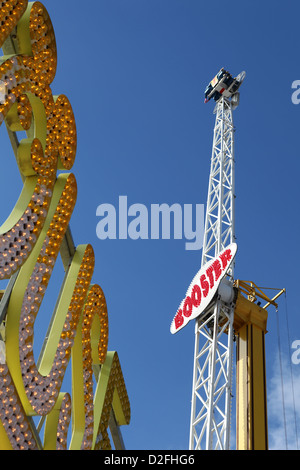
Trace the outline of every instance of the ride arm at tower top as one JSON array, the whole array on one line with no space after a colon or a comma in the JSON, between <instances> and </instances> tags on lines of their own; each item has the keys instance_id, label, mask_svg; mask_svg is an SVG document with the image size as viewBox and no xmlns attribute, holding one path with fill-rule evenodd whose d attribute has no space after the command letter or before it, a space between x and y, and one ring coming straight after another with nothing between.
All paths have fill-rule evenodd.
<instances>
[{"instance_id":1,"label":"ride arm at tower top","mask_svg":"<svg viewBox=\"0 0 300 470\"><path fill-rule=\"evenodd\" d=\"M225 98L229 98L237 92L245 77L245 72L241 72L236 78L233 78L231 74L223 68L221 68L217 75L213 79L205 89L205 104L212 98L217 102L223 95Z\"/></svg>"}]
</instances>

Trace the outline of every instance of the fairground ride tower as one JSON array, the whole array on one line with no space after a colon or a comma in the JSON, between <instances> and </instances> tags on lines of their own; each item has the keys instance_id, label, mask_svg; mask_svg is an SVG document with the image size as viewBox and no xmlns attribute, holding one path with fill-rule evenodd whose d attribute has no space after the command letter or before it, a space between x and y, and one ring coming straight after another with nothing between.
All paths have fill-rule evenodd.
<instances>
[{"instance_id":1,"label":"fairground ride tower","mask_svg":"<svg viewBox=\"0 0 300 470\"><path fill-rule=\"evenodd\" d=\"M199 317L195 321L195 347L189 447L191 450L210 449L226 450L230 448L230 434L231 402L232 396L236 394L236 449L268 449L265 361L265 350L264 337L266 332L267 314L266 308L271 304L277 306L275 300L282 292L271 299L252 282L234 280L234 264L232 263L213 300ZM234 129L232 113L239 103L239 95L238 90L245 76L245 71L235 78L222 68L205 90L205 102L213 98L216 102L214 113L216 114L209 181L202 259L201 266L204 266L235 240L234 145ZM233 344L236 339L237 347L236 393L232 390L233 368ZM267 302L263 308L256 302L257 297Z\"/></svg>"}]
</instances>

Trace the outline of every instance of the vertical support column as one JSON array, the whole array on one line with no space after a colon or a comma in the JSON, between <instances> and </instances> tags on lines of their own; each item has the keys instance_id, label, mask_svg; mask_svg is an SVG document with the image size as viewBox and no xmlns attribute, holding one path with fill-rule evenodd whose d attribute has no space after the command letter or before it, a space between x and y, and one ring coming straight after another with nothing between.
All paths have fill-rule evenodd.
<instances>
[{"instance_id":1,"label":"vertical support column","mask_svg":"<svg viewBox=\"0 0 300 470\"><path fill-rule=\"evenodd\" d=\"M228 338L228 351L227 380L225 396L225 411L226 423L224 441L224 447L226 450L230 449L230 441L231 419L231 409L232 387L232 372L233 366L232 368L233 354L233 338L234 334L233 330L234 310L232 307L228 312L228 328L227 332Z\"/></svg>"},{"instance_id":2,"label":"vertical support column","mask_svg":"<svg viewBox=\"0 0 300 470\"><path fill-rule=\"evenodd\" d=\"M193 393L196 399L192 399L190 437L190 449L197 450L210 450L214 449L225 450L229 449L230 439L230 414L232 367L233 318L234 310L230 307L226 308L220 298L212 307L196 332L197 352L195 359L193 386ZM199 341L199 336L203 341Z\"/></svg>"},{"instance_id":3,"label":"vertical support column","mask_svg":"<svg viewBox=\"0 0 300 470\"><path fill-rule=\"evenodd\" d=\"M267 406L266 387L265 346L265 328L258 324L258 322L250 320L241 327L238 332L237 349L237 450L268 450L268 445ZM256 316L263 309L259 309L256 304L252 304L252 309L250 305L250 318ZM237 309L237 316L240 312ZM244 304L249 301L245 300Z\"/></svg>"},{"instance_id":4,"label":"vertical support column","mask_svg":"<svg viewBox=\"0 0 300 470\"><path fill-rule=\"evenodd\" d=\"M201 315L201 318L196 319L195 340L194 367L190 431L190 450L207 449L229 449L230 437L230 414L232 363L233 323L233 309L219 299L212 308ZM234 132L231 101L223 97L217 102L215 110L216 116L215 122L208 192L202 258L202 266L212 259L235 239L234 232L234 140L233 136ZM233 265L227 273L233 277Z\"/></svg>"},{"instance_id":5,"label":"vertical support column","mask_svg":"<svg viewBox=\"0 0 300 470\"><path fill-rule=\"evenodd\" d=\"M216 363L217 338L218 328L218 324L220 309L220 301L217 301L214 307L213 324L212 337L211 348L211 352L209 358L209 370L208 393L208 399L207 422L206 445L206 450L211 450L213 447L214 418L215 385Z\"/></svg>"},{"instance_id":6,"label":"vertical support column","mask_svg":"<svg viewBox=\"0 0 300 470\"><path fill-rule=\"evenodd\" d=\"M223 97L216 105L215 111L216 115L214 133L208 191L205 226L202 256L202 265L214 257L228 245L233 242L235 237L234 216L234 131L232 111L232 103Z\"/></svg>"}]
</instances>

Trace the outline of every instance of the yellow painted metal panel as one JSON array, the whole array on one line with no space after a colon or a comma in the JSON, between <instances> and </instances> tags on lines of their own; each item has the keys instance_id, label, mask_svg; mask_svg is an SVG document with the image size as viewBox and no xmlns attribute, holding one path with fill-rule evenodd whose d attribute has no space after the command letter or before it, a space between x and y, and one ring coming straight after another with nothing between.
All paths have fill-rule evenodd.
<instances>
[{"instance_id":1,"label":"yellow painted metal panel","mask_svg":"<svg viewBox=\"0 0 300 470\"><path fill-rule=\"evenodd\" d=\"M260 308L255 304L245 299L240 295L237 302L235 312L235 324L239 325L238 336L237 375L237 450L267 450L268 446L267 429L266 375L265 366L265 338L267 313Z\"/></svg>"},{"instance_id":2,"label":"yellow painted metal panel","mask_svg":"<svg viewBox=\"0 0 300 470\"><path fill-rule=\"evenodd\" d=\"M21 269L12 292L7 314L6 335L6 339L7 363L12 375L15 385L17 389L23 406L27 414L31 416L36 414L29 402L25 392L22 376L20 359L19 354L19 325L24 295L35 265L43 245L44 240L57 206L59 200L61 196L67 181L68 175L64 174L59 176L56 184L56 188L52 199L47 220L43 228L42 233L25 265Z\"/></svg>"},{"instance_id":3,"label":"yellow painted metal panel","mask_svg":"<svg viewBox=\"0 0 300 470\"><path fill-rule=\"evenodd\" d=\"M248 340L248 326L246 324L239 332L237 351L237 399L236 406L237 428L237 450L247 450L248 446L248 388L247 384L248 380L247 348Z\"/></svg>"},{"instance_id":4,"label":"yellow painted metal panel","mask_svg":"<svg viewBox=\"0 0 300 470\"><path fill-rule=\"evenodd\" d=\"M254 424L253 425L253 450L266 450L268 445L267 440L267 433L266 410L267 406L266 399L266 388L265 367L264 348L265 350L264 339L264 333L254 325L252 325L252 375L253 387L252 395L253 417Z\"/></svg>"},{"instance_id":5,"label":"yellow painted metal panel","mask_svg":"<svg viewBox=\"0 0 300 470\"><path fill-rule=\"evenodd\" d=\"M5 430L1 420L0 421L0 450L13 450L12 446L8 437Z\"/></svg>"},{"instance_id":6,"label":"yellow painted metal panel","mask_svg":"<svg viewBox=\"0 0 300 470\"><path fill-rule=\"evenodd\" d=\"M110 441L107 431L110 414L112 407L115 414L118 425L125 424L129 424L130 420L130 405L120 364L117 352L108 352L105 363L101 368L100 376L95 394L94 436L93 441L93 449L97 449L110 450ZM101 438L98 442L95 437L101 435Z\"/></svg>"}]
</instances>

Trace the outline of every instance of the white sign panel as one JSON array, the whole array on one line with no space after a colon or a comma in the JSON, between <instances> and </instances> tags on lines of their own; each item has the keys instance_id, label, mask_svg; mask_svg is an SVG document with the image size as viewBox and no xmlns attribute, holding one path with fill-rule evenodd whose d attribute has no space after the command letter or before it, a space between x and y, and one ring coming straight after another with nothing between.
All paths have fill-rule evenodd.
<instances>
[{"instance_id":1,"label":"white sign panel","mask_svg":"<svg viewBox=\"0 0 300 470\"><path fill-rule=\"evenodd\" d=\"M215 258L204 265L198 272L190 285L185 297L182 301L176 314L171 324L170 330L172 335L181 329L191 320L199 316L206 308L212 300L218 289L220 282L225 275L235 256L237 249L236 243L233 243L227 247Z\"/></svg>"}]
</instances>

